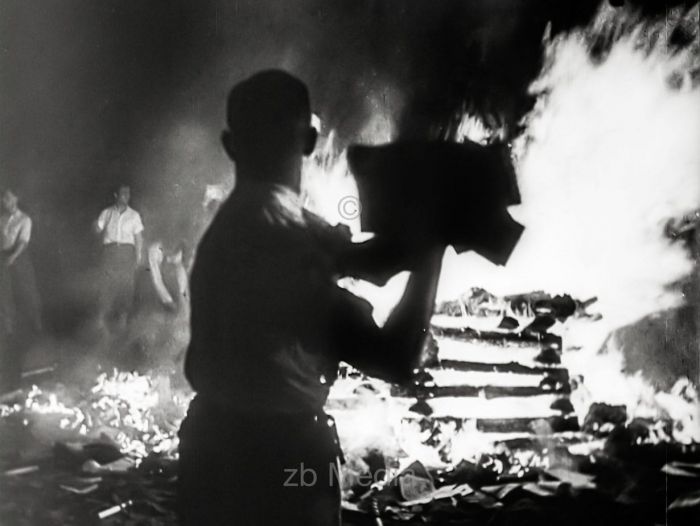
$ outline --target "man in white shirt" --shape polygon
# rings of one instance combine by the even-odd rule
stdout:
[[[18,208],[18,197],[12,190],[6,189],[1,193],[0,230],[0,346],[2,350],[0,368],[0,392],[17,387],[20,377],[24,353],[31,344],[33,338],[41,328],[40,303],[34,270],[27,249],[31,239],[32,225],[31,218]]]
[[[102,248],[102,266],[103,284],[101,294],[101,314],[108,328],[116,323],[117,328],[123,328],[133,303],[135,270],[141,264],[143,241],[142,235],[144,228],[140,214],[129,206],[131,194],[129,185],[121,185],[114,194],[115,204],[101,211],[96,224],[96,231],[101,236]]]

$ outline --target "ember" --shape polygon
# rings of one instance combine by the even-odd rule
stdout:
[[[152,376],[114,370],[111,374],[103,373],[99,375],[94,386],[88,392],[77,392],[60,385],[50,390],[32,386],[23,401],[19,393],[13,402],[0,404],[0,414],[6,418],[16,420],[31,428],[39,440],[49,443],[57,440],[87,442],[91,440],[107,440],[113,442],[122,453],[141,459],[153,452],[175,455],[177,448],[176,433],[192,395],[186,391],[173,392],[168,376]]]

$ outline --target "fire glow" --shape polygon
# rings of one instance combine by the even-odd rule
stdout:
[[[61,385],[49,390],[33,386],[22,403],[0,404],[0,415],[7,418],[15,415],[22,418],[24,424],[31,427],[33,435],[41,441],[50,444],[56,441],[106,441],[117,446],[121,452],[137,459],[143,458],[151,452],[173,454],[177,448],[177,430],[192,396],[189,392],[172,390],[168,378],[114,370],[111,374],[103,373],[99,375],[94,386],[87,392],[69,391]]]
[[[570,293],[582,299],[597,295],[601,321],[580,320],[559,328],[566,343],[581,350],[563,353],[563,362],[572,375],[585,376],[585,388],[571,397],[580,420],[592,402],[625,403],[629,416],[668,418],[679,424],[672,437],[683,442],[700,441],[698,394],[687,379],[681,379],[669,393],[657,393],[644,378],[622,375],[622,353],[597,354],[605,337],[614,329],[652,313],[678,305],[682,298],[670,285],[686,277],[693,269],[687,252],[664,237],[665,222],[700,207],[700,112],[700,88],[690,75],[698,66],[698,49],[668,51],[664,21],[644,25],[620,11],[604,8],[589,28],[545,42],[546,66],[531,88],[538,96],[538,105],[526,119],[526,131],[514,144],[523,205],[513,213],[528,228],[506,268],[496,268],[473,254],[446,253],[439,295],[443,299],[453,299],[474,285],[502,295],[539,290]],[[79,401],[64,393],[32,389],[22,404],[0,406],[0,416],[22,415],[46,433],[49,424],[64,432],[52,439],[108,436],[124,452],[141,459],[151,451],[174,453],[177,445],[176,433],[192,393],[173,392],[164,378],[116,372],[99,376],[89,394]],[[329,410],[337,419],[343,445],[351,464],[372,447],[390,456],[419,459],[427,465],[451,465],[495,450],[494,437],[473,427],[445,423],[437,434],[409,416],[408,402],[392,397],[387,383],[341,377],[332,388]],[[359,235],[359,217],[345,218],[337,206],[342,197],[357,196],[357,185],[348,173],[345,151],[337,151],[333,133],[305,167],[306,205],[333,223],[343,222]],[[449,398],[434,401],[437,416],[464,418],[515,418],[539,411],[534,399],[503,398],[491,400],[481,396],[469,400]],[[445,371],[435,377],[436,385],[475,385],[534,386],[538,379],[523,375],[495,376],[490,373]],[[383,319],[400,294],[406,277],[397,275],[384,289],[354,282],[351,287],[372,301],[377,319]],[[440,358],[510,362],[510,351],[474,344],[454,346],[443,340]],[[459,135],[482,140],[493,135],[474,116],[465,115]],[[591,59],[591,42],[603,36],[615,37],[613,47],[603,58]],[[392,138],[391,122],[384,120],[369,126],[381,141]],[[451,321],[459,325],[495,325],[498,321],[462,316]],[[532,451],[519,460],[519,465],[540,466],[547,461]],[[698,16],[697,7],[676,23],[691,26]],[[220,200],[219,192],[212,191],[211,199]]]
[[[572,375],[586,379],[583,387],[571,397],[580,420],[593,402],[623,403],[630,417],[668,418],[677,422],[673,438],[683,442],[700,441],[700,403],[689,379],[680,378],[671,391],[660,394],[643,375],[627,376],[622,372],[624,361],[620,348],[608,348],[606,354],[598,353],[606,337],[617,328],[678,305],[685,301],[676,283],[689,277],[694,268],[689,252],[679,244],[673,244],[664,232],[665,223],[700,208],[700,87],[695,77],[700,59],[697,46],[698,7],[649,22],[625,10],[603,6],[589,27],[544,42],[545,67],[530,89],[538,98],[535,108],[525,119],[525,133],[515,141],[516,166],[523,204],[511,212],[527,229],[506,268],[498,268],[471,253],[458,256],[448,249],[444,262],[438,297],[451,300],[473,285],[501,295],[543,290],[553,293],[568,293],[580,298],[597,297],[596,310],[602,318],[596,321],[579,320],[556,329],[575,352],[564,352],[562,360]],[[356,193],[342,151],[331,164],[324,153],[325,179],[315,174],[311,202],[336,203],[336,197]],[[406,279],[399,275],[381,289],[368,284],[354,284],[353,290],[365,296],[375,307],[375,319],[382,321],[398,297]],[[464,115],[458,135],[478,142],[498,134],[490,131],[474,116]],[[695,44],[678,50],[668,42],[675,27],[695,36]],[[347,222],[319,207],[317,211],[333,222]],[[447,411],[468,412],[467,403],[460,401]],[[593,52],[597,42],[610,42],[610,50]],[[460,381],[445,372],[441,382]],[[495,361],[504,355],[492,352],[487,361]],[[503,403],[505,413],[514,411],[510,403]],[[467,326],[474,320],[454,318]],[[498,417],[497,404],[488,410]]]

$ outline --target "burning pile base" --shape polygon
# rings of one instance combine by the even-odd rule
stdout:
[[[344,365],[331,393],[326,410],[335,417],[347,460],[338,476],[343,488],[344,519],[351,524],[484,524],[618,524],[622,519],[631,524],[690,524],[700,502],[700,446],[674,441],[674,421],[670,418],[635,418],[622,406],[597,403],[588,405],[586,413],[575,414],[581,381],[561,363],[569,351],[534,313],[504,323],[501,315],[436,316],[433,342],[412,385],[399,388],[364,376]],[[114,371],[100,374],[92,387],[81,390],[67,388],[50,381],[13,394],[0,402],[0,487],[0,523],[14,525],[175,524],[175,503],[178,429],[192,395],[177,376],[160,373],[140,374]]]
[[[3,496],[0,506],[0,523],[20,526],[41,524],[82,525],[100,522],[107,524],[176,524],[174,508],[176,475],[177,431],[192,395],[188,390],[172,388],[170,376],[159,374],[147,375],[116,371],[100,374],[91,388],[78,390],[48,381],[41,388],[36,385],[5,397],[0,405],[0,492]]]
[[[615,524],[692,524],[700,501],[700,446],[696,443],[679,443],[683,423],[661,412],[642,419],[623,405],[592,403],[582,378],[566,369],[567,354],[579,351],[564,346],[560,336],[547,331],[575,313],[580,321],[595,324],[599,317],[584,312],[591,302],[580,303],[563,317],[542,304],[554,298],[529,298],[539,307],[504,316],[503,309],[481,315],[470,308],[461,308],[461,315],[434,318],[434,348],[409,387],[398,388],[359,377],[335,384],[328,407],[336,419],[342,442],[348,446],[344,497],[349,516],[378,517],[390,524]],[[698,407],[697,396],[688,382],[686,395],[678,392],[668,394]]]
[[[349,455],[345,475],[345,507],[349,518],[380,516],[385,524],[618,524],[622,521],[632,524],[693,524],[696,518],[700,485],[700,446],[655,440],[649,422],[628,421],[624,408],[599,404],[594,406],[581,431],[558,433],[547,427],[534,427],[525,433],[481,433],[423,421],[412,443],[405,435],[402,442],[415,457],[403,450],[398,456],[387,456],[369,448],[358,459]],[[472,448],[465,459],[454,461],[449,456],[463,454],[470,444]],[[337,423],[343,432],[342,420]],[[417,455],[423,462],[413,460]]]

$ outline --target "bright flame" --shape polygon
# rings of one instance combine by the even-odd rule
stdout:
[[[355,199],[358,194],[358,190],[354,179],[349,172],[345,151],[339,152],[335,133],[331,132],[314,154],[306,159],[303,170],[302,187],[302,196],[305,207],[322,217],[332,224],[346,224],[354,234],[359,233],[360,229],[360,221],[359,214],[355,213],[348,214],[347,211],[354,212],[353,208],[343,209],[343,199],[351,198]]]
[[[687,83],[680,88],[672,87],[668,79],[687,73],[698,59],[691,49],[673,54],[668,51],[662,38],[647,52],[639,47],[641,29],[620,37],[602,63],[591,60],[589,41],[610,26],[601,22],[612,17],[624,17],[619,10],[603,9],[592,28],[566,35],[547,45],[547,66],[531,89],[541,94],[536,109],[527,119],[527,132],[518,145],[521,152],[517,167],[523,205],[513,211],[527,228],[508,265],[500,270],[469,254],[447,265],[443,284],[453,291],[463,290],[467,282],[501,295],[542,289],[552,292],[568,292],[580,298],[599,296],[598,306],[610,323],[618,326],[678,303],[679,296],[665,287],[688,274],[692,261],[680,246],[673,245],[663,236],[666,221],[700,206],[700,125],[700,89]],[[663,21],[654,29],[664,32]]]
[[[669,417],[678,423],[673,435],[678,441],[700,440],[698,397],[684,378],[668,393],[657,393],[644,378],[624,376],[622,353],[614,349],[604,356],[596,354],[610,332],[647,315],[680,305],[684,298],[673,284],[687,277],[694,267],[689,255],[680,244],[673,244],[664,234],[665,223],[700,207],[700,87],[693,77],[700,60],[697,42],[698,6],[685,13],[671,12],[664,20],[646,21],[628,11],[603,6],[591,26],[545,42],[545,67],[530,89],[539,97],[535,110],[525,119],[526,131],[513,145],[523,205],[510,211],[527,228],[508,265],[499,269],[473,253],[458,255],[448,248],[437,299],[454,299],[471,287],[482,287],[500,296],[537,290],[569,294],[582,299],[597,296],[595,310],[604,316],[601,322],[578,321],[563,328],[565,342],[581,350],[564,353],[563,362],[573,374],[585,376],[585,387],[573,395],[580,416],[584,416],[592,401],[627,404],[629,416]],[[317,211],[332,222],[347,222],[337,217],[337,196],[357,195],[343,152],[329,156],[322,150],[323,163],[315,162],[310,193],[327,207]],[[405,277],[400,276],[383,289],[364,284],[354,289],[369,299],[383,320],[402,292]],[[465,114],[457,135],[486,143],[496,134],[477,119]],[[680,51],[669,46],[668,37],[677,25],[695,38],[694,44]],[[613,42],[605,56],[592,58],[594,42]]]
[[[123,453],[141,459],[152,451],[174,454],[177,448],[177,430],[192,396],[189,391],[178,391],[171,388],[168,377],[152,376],[129,372],[121,372],[114,370],[112,374],[102,373],[89,393],[71,393],[59,385],[52,391],[45,391],[34,385],[29,391],[23,404],[0,405],[0,416],[5,417],[16,415],[22,417],[25,425],[32,425],[32,431],[38,439],[48,443],[73,440],[108,439],[114,442]]]
[[[624,365],[620,349],[609,349],[607,356],[596,355],[603,341],[613,329],[682,303],[682,294],[670,285],[686,277],[694,269],[689,254],[678,244],[673,244],[663,235],[666,222],[700,206],[700,87],[690,82],[689,72],[699,64],[697,45],[674,53],[667,47],[668,21],[642,24],[623,11],[604,8],[591,28],[562,37],[549,44],[547,54],[548,65],[532,89],[541,94],[536,111],[530,116],[518,169],[524,207],[518,212],[528,228],[508,267],[501,273],[502,285],[570,292],[582,298],[598,296],[596,308],[603,316],[602,322],[572,324],[564,338],[582,347],[578,353],[565,353],[563,360],[573,373],[583,373],[590,400],[626,404],[630,416],[669,416],[679,424],[673,437],[681,441],[700,440],[697,397],[689,400],[655,391],[641,375],[626,377],[621,372]],[[618,38],[605,58],[598,62],[590,58],[590,42],[604,35]],[[697,6],[683,19],[675,20],[691,29],[698,16]]]
[[[689,253],[679,244],[674,244],[663,234],[666,222],[700,207],[700,86],[691,78],[700,61],[697,42],[698,6],[683,15],[671,13],[667,19],[649,22],[618,9],[603,7],[591,26],[546,43],[546,66],[531,88],[539,97],[535,110],[526,120],[527,130],[514,146],[519,155],[516,165],[523,205],[511,211],[527,228],[506,268],[496,268],[472,253],[460,256],[448,251],[439,290],[440,297],[453,298],[469,286],[478,286],[501,295],[539,290],[570,293],[578,298],[599,297],[594,309],[603,315],[603,321],[574,323],[565,328],[565,342],[582,350],[564,354],[563,362],[573,374],[583,374],[587,391],[578,414],[585,414],[591,401],[627,404],[630,416],[668,416],[683,423],[674,435],[677,440],[700,440],[698,398],[656,392],[642,376],[625,377],[621,349],[609,349],[605,356],[596,354],[611,331],[646,316],[678,305],[684,300],[674,283],[687,277],[694,269]],[[678,24],[695,36],[695,44],[679,51],[668,47],[668,36]],[[592,59],[592,42],[614,40],[609,52],[600,59]],[[463,124],[472,136],[481,129],[466,115]]]

